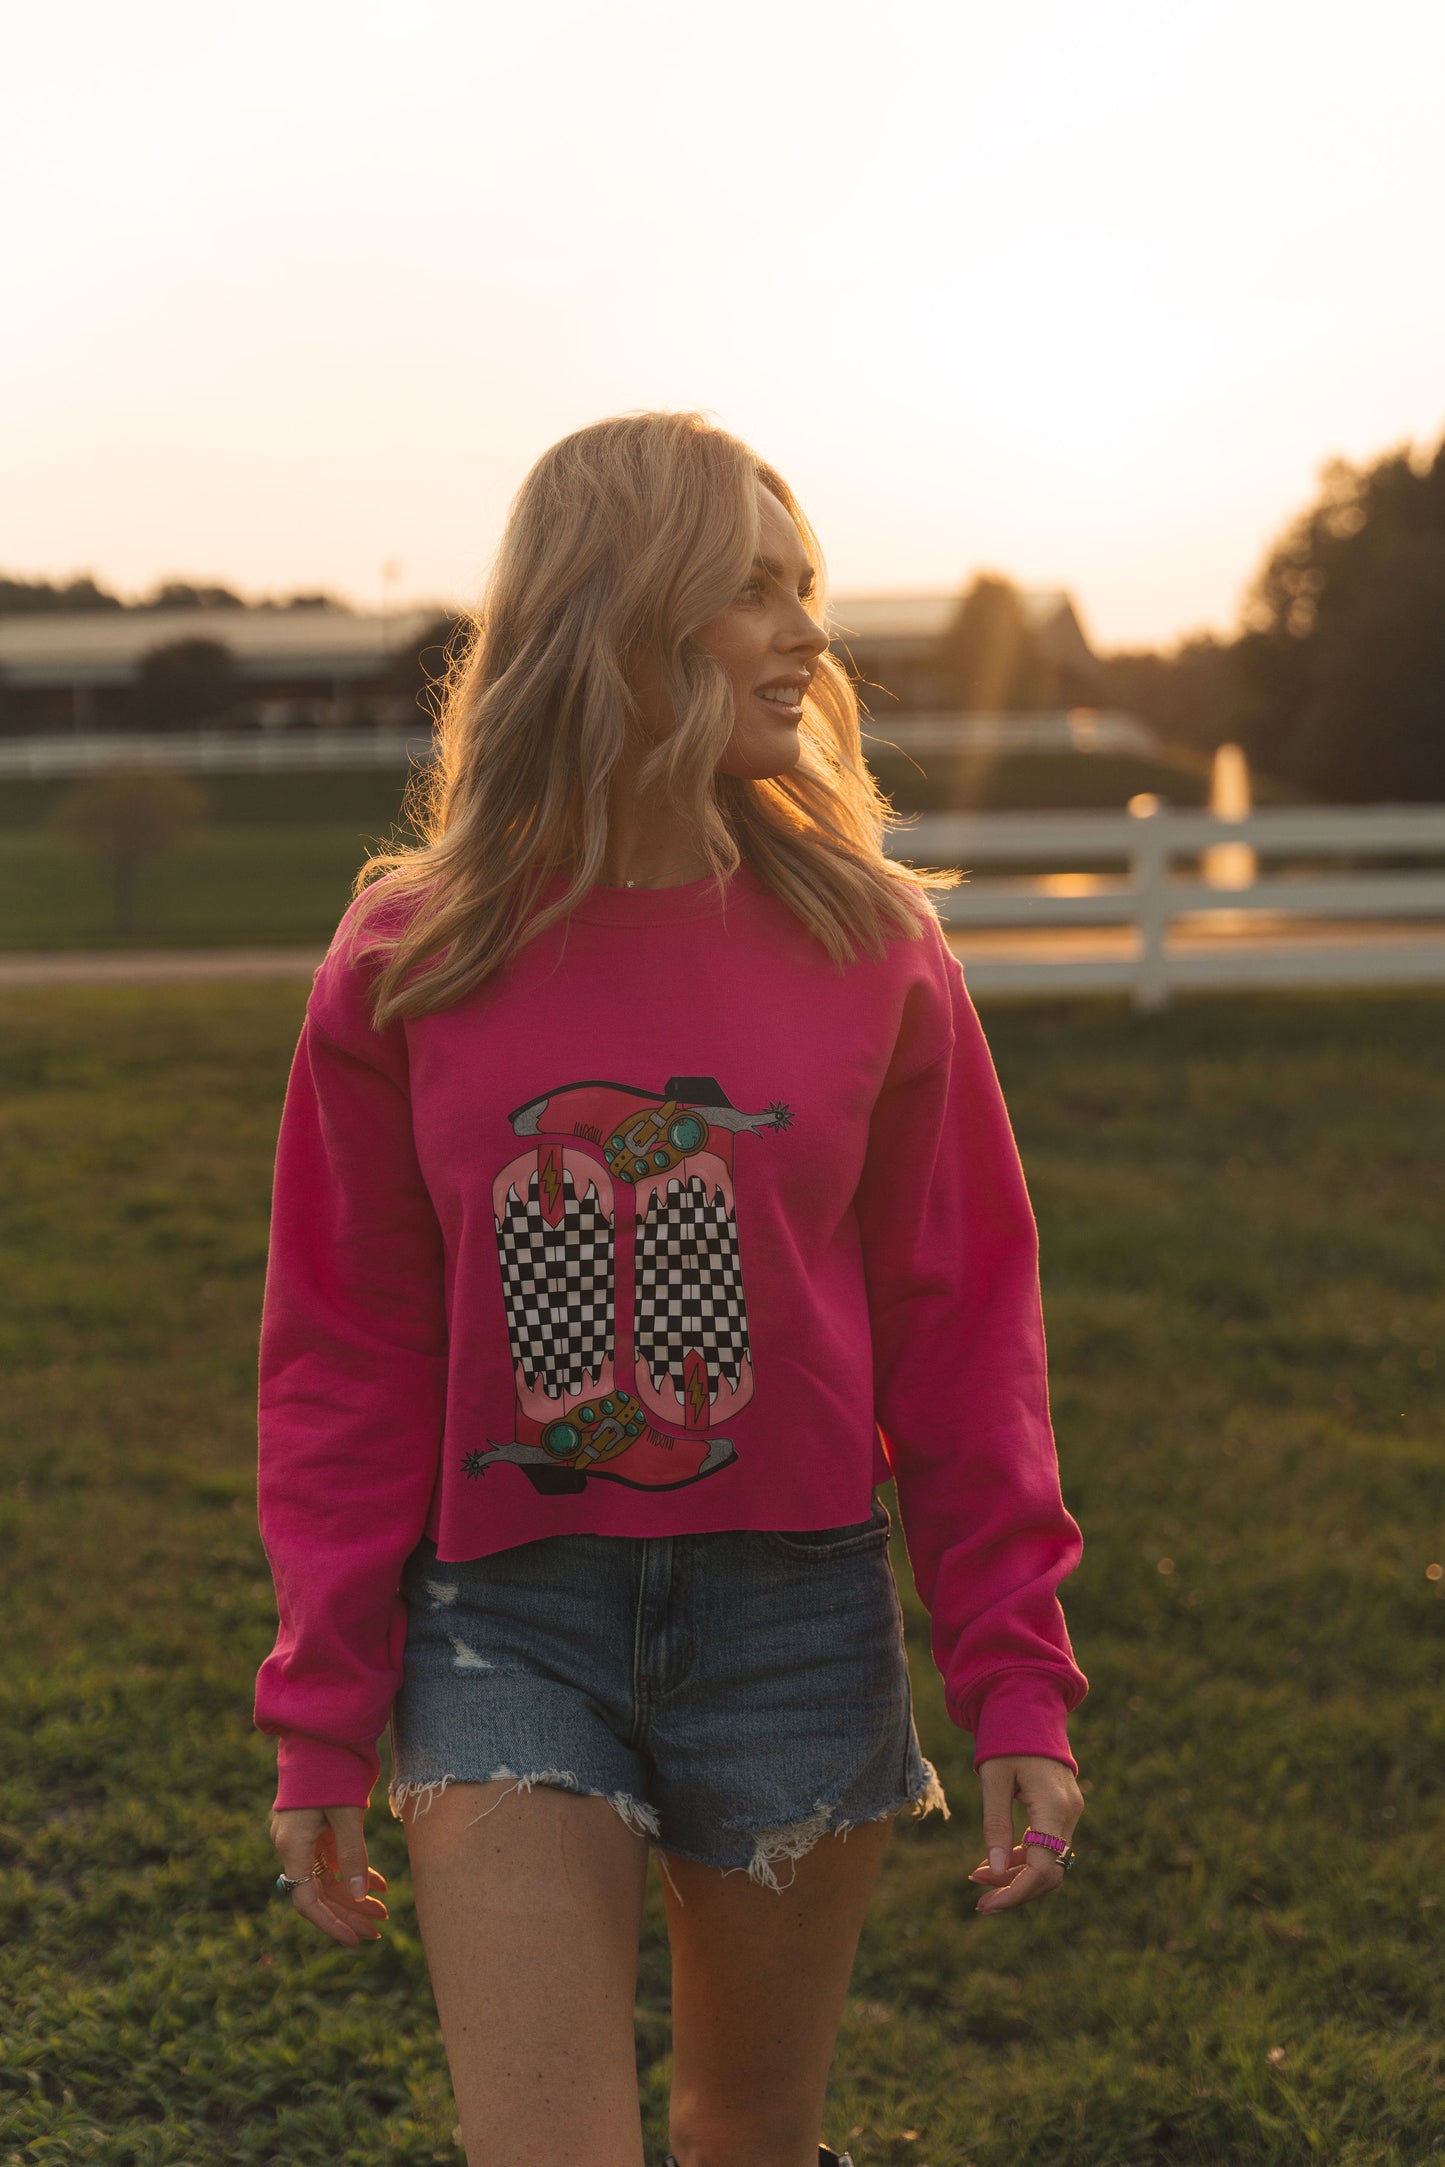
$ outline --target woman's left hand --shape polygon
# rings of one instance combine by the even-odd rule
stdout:
[[[1085,1804],[1074,1775],[1064,1762],[1043,1756],[1007,1756],[985,1760],[979,1768],[987,1858],[967,1877],[986,1889],[975,1910],[986,1915],[1056,1892],[1065,1878],[1054,1854],[1042,1846],[1023,1846],[1014,1842],[1014,1800],[1022,1802],[1027,1818],[1026,1827],[1070,1841]]]

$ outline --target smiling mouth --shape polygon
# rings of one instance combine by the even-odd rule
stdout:
[[[803,695],[801,689],[784,692],[755,691],[755,695],[764,706],[790,719],[801,719]]]

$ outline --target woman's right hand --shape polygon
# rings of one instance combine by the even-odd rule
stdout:
[[[380,1938],[380,1922],[389,1915],[377,1892],[386,1890],[385,1877],[369,1866],[364,1834],[364,1809],[358,1806],[273,1810],[269,1832],[287,1878],[306,1877],[289,1893],[294,1908],[317,1929],[342,1946],[352,1948]]]

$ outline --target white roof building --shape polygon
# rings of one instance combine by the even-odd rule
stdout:
[[[410,724],[415,720],[415,691],[397,680],[393,666],[445,617],[444,606],[367,613],[330,603],[323,606],[212,606],[53,612],[0,616],[0,711],[6,732],[147,727],[130,696],[142,658],[155,649],[190,640],[220,643],[231,657],[244,711],[235,716],[269,727],[340,726],[355,722]],[[866,705],[883,716],[940,714],[957,706],[939,646],[963,603],[961,590],[839,594],[828,605],[833,649],[857,676]],[[1047,692],[1037,704],[1063,712],[1099,705],[1100,670],[1067,594],[1053,589],[1019,592],[1024,619],[1043,662]]]
[[[155,648],[182,640],[217,641],[230,651],[240,678],[266,682],[278,679],[331,683],[375,676],[392,656],[411,645],[438,619],[436,610],[408,610],[384,615],[327,607],[213,607],[41,613],[0,617],[0,673],[11,687],[111,687],[129,684],[142,657]]]

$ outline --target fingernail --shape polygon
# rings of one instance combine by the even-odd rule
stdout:
[[[350,1878],[348,1885],[350,1894],[355,1898],[365,1897],[367,1884],[365,1875],[356,1875]]]
[[[992,1847],[988,1853],[989,1864],[992,1871],[996,1874],[1001,1874],[1006,1869],[1009,1858],[1009,1852],[1002,1847]]]

